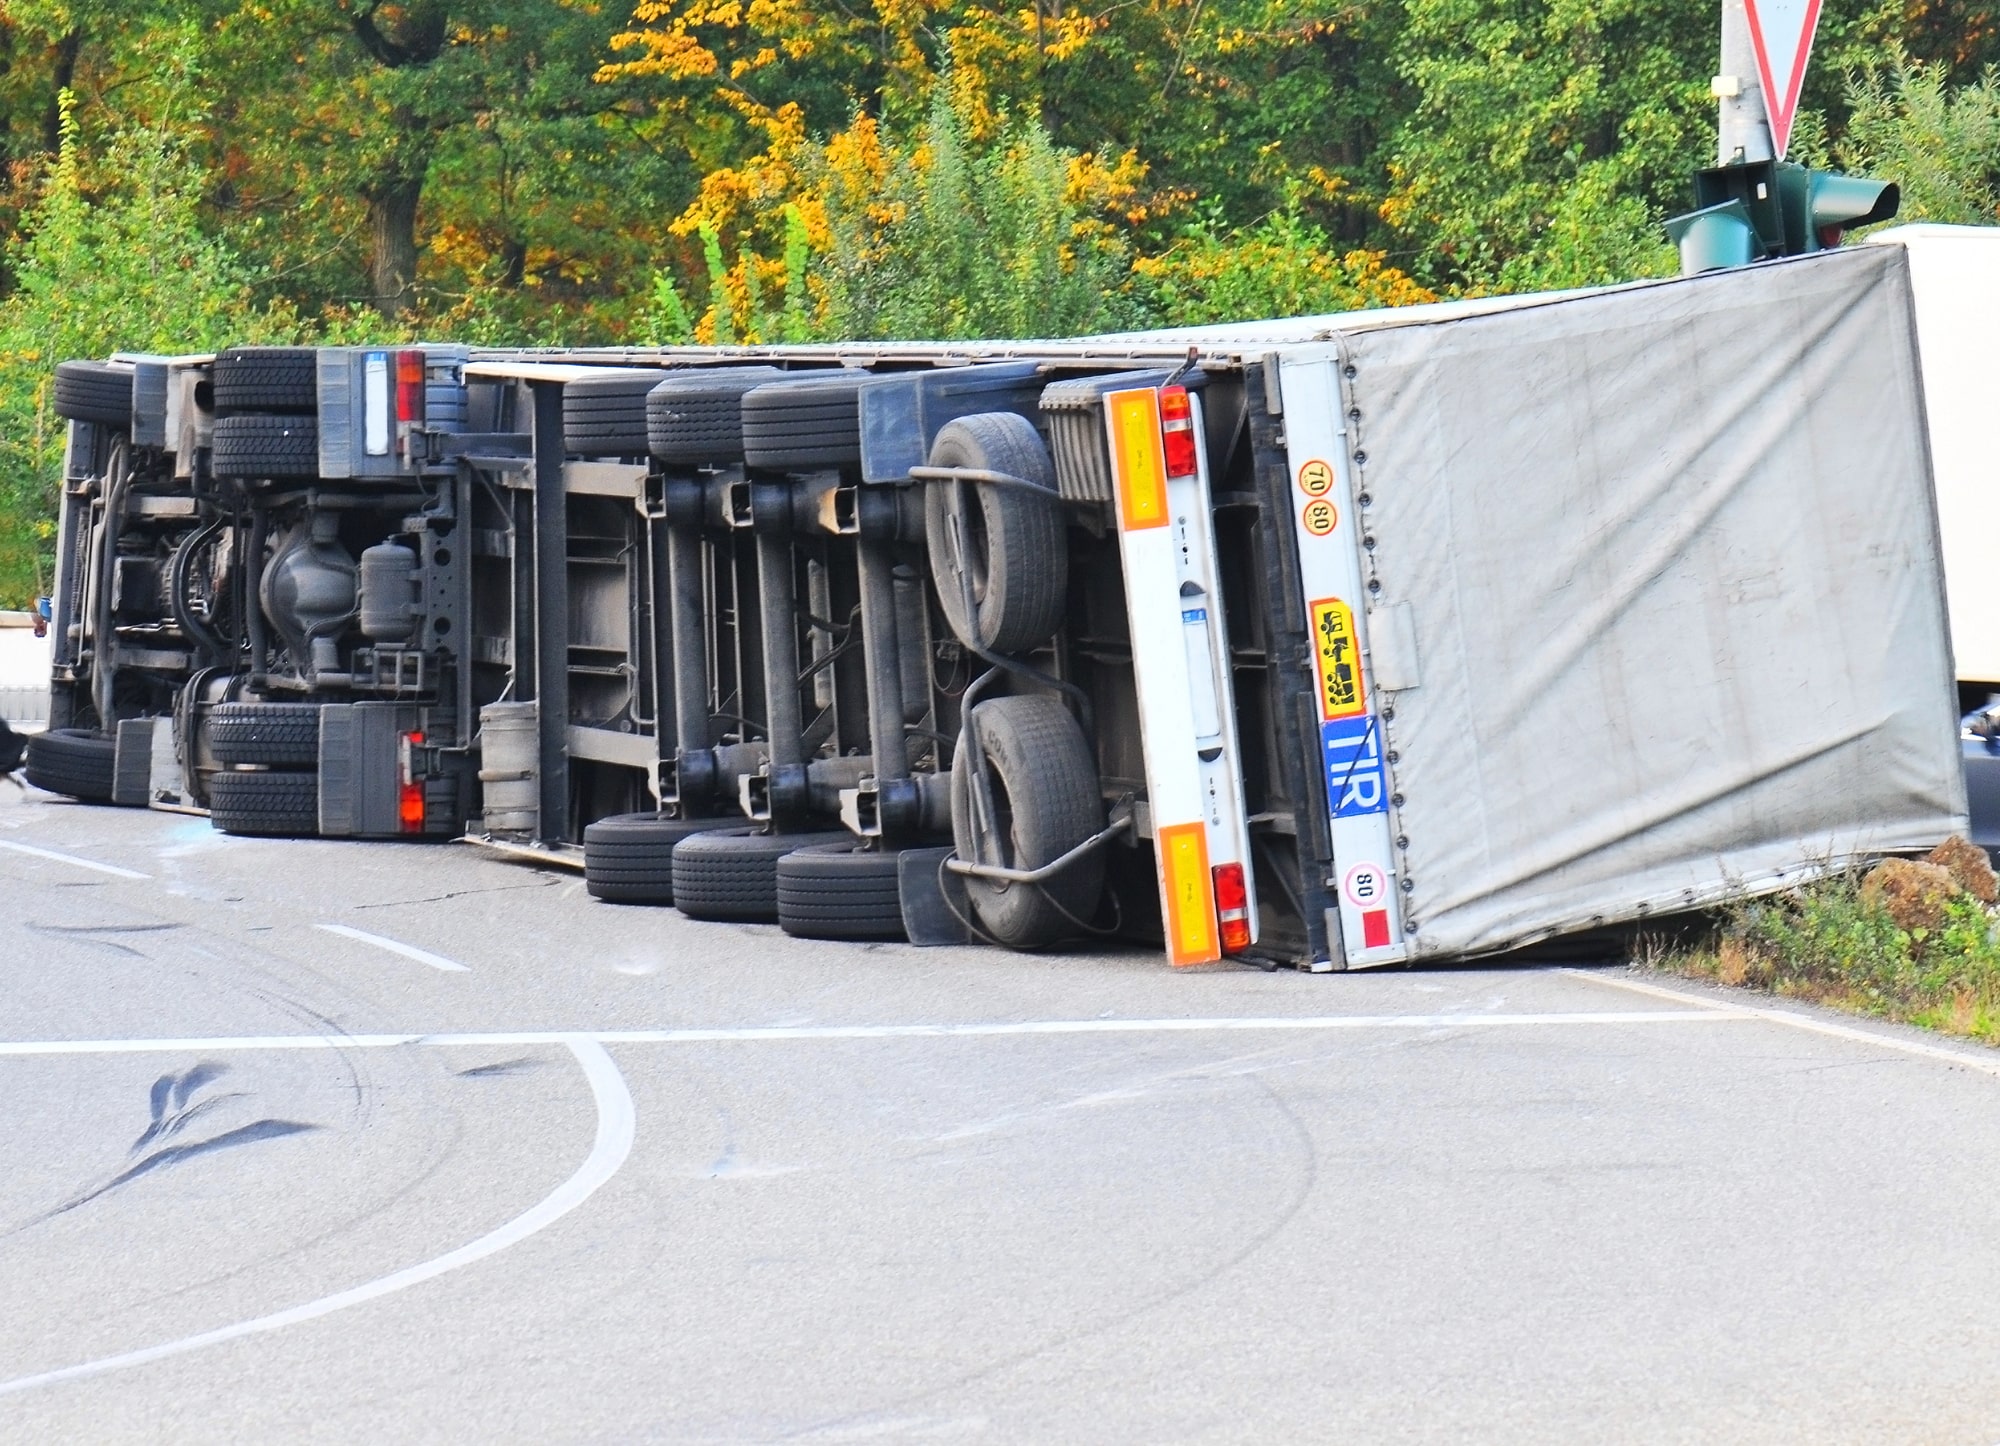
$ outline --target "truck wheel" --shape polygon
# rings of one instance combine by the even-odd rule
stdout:
[[[1099,777],[1088,740],[1060,700],[1047,695],[996,698],[976,706],[969,719],[988,767],[994,811],[987,848],[978,849],[972,807],[972,778],[967,751],[961,750],[951,773],[951,797],[954,843],[958,857],[1026,871],[1047,864],[1097,833],[1104,826]],[[1079,932],[1076,922],[1094,914],[1103,885],[1104,860],[1093,852],[1040,885],[965,878],[967,893],[978,922],[998,943],[1017,948],[1038,948]]]
[[[237,478],[316,478],[319,474],[319,455],[316,420],[312,417],[246,414],[219,418],[214,425],[212,445],[212,470],[215,476]]]
[[[741,411],[745,461],[748,465],[769,470],[797,472],[858,464],[860,457],[859,393],[872,378],[867,372],[844,370],[767,384],[744,395]]]
[[[671,905],[674,901],[672,861],[676,846],[687,837],[717,828],[717,820],[661,818],[651,812],[606,817],[588,825],[584,833],[585,888],[591,896],[611,902]]]
[[[710,920],[769,923],[778,920],[777,862],[796,848],[852,838],[844,833],[762,834],[748,827],[709,830],[688,836],[672,852],[672,882],[675,906],[687,917]]]
[[[317,414],[317,351],[312,348],[264,347],[237,347],[218,353],[210,371],[215,414],[220,418],[246,412]]]
[[[999,653],[1014,653],[1038,647],[1060,626],[1066,605],[1067,561],[1065,530],[1051,458],[1030,421],[1009,412],[959,417],[940,430],[928,457],[931,466],[997,471],[1049,488],[1047,499],[1021,488],[970,483],[931,483],[926,501],[927,549],[941,608],[959,639]],[[964,557],[953,556],[950,516],[962,508]],[[964,578],[970,572],[973,613],[966,610]]]
[[[90,802],[111,802],[115,784],[116,740],[81,729],[53,729],[29,736],[25,753],[25,780],[36,788]]]
[[[640,372],[621,370],[569,382],[563,389],[564,450],[572,455],[602,457],[643,457],[647,451],[647,395],[658,383],[661,374],[655,369]]]
[[[206,723],[211,754],[222,765],[259,765],[314,768],[318,764],[320,705],[313,703],[220,703],[209,712]]]
[[[743,397],[750,390],[788,375],[778,368],[758,366],[724,370],[705,370],[668,378],[655,386],[646,399],[647,450],[659,460],[691,466],[721,465],[744,460]]]
[[[55,375],[53,405],[57,415],[69,419],[98,423],[125,430],[132,425],[134,374],[132,367],[111,363],[77,360],[58,363]]]
[[[840,842],[799,848],[779,859],[776,869],[777,920],[783,932],[801,938],[851,940],[902,940],[906,938],[900,904],[896,851],[869,847],[859,840],[851,839]]]
[[[282,837],[312,837],[318,833],[318,776],[316,772],[278,771],[244,771],[224,769],[209,778],[211,821],[218,830],[235,835]]]

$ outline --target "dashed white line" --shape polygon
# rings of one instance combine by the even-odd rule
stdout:
[[[578,1206],[615,1175],[629,1155],[635,1139],[635,1107],[622,1075],[599,1043],[581,1036],[552,1036],[571,1050],[589,1082],[597,1110],[597,1130],[591,1151],[576,1172],[538,1204],[488,1234],[443,1255],[355,1287],[281,1311],[165,1343],[0,1383],[0,1396],[152,1362],[215,1345],[301,1323],[398,1292],[493,1255],[541,1231]]]
[[[0,1041],[0,1057],[377,1048],[419,1045],[450,1047],[518,1047],[588,1040],[604,1045],[676,1044],[1266,1031],[1419,1030],[1723,1023],[1756,1017],[1751,1014],[1705,1009],[1522,1014],[1473,1013],[1453,1014],[1272,1017],[1219,1017],[750,1027],[607,1031],[533,1031],[192,1037],[159,1039]]]
[[[147,880],[152,877],[148,874],[36,846],[0,839],[0,848],[20,854],[36,857],[116,877],[134,880]]]
[[[450,972],[468,972],[468,966],[445,957],[399,941],[341,924],[320,923],[314,926],[323,931],[368,944],[438,970]]]

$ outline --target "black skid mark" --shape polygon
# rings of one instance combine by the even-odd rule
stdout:
[[[160,1168],[176,1165],[214,1152],[260,1141],[321,1130],[317,1124],[285,1120],[265,1119],[242,1126],[211,1139],[162,1149],[140,1161],[97,1188],[70,1200],[38,1217],[35,1223],[54,1218],[93,1201],[131,1181]]]
[[[457,1078],[475,1078],[505,1076],[529,1072],[543,1067],[543,1061],[526,1057],[507,1060],[461,1070],[454,1072]]]

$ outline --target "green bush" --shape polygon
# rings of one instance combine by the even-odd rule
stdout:
[[[1746,986],[2000,1043],[2000,916],[1968,891],[1940,895],[1920,908],[1921,923],[1906,912],[1900,923],[1894,902],[1866,886],[1858,870],[1831,875],[1779,894],[1743,901],[1720,912],[1714,936],[1700,947],[1666,954],[1659,962],[1664,968],[1734,986]]]
[[[200,173],[180,142],[165,129],[135,128],[119,132],[94,159],[84,153],[70,95],[61,97],[62,140],[59,154],[40,180],[38,198],[25,219],[24,238],[8,255],[16,286],[0,303],[0,606],[22,606],[50,585],[56,497],[66,426],[51,410],[54,366],[61,360],[105,357],[115,351],[186,351],[218,348],[235,342],[294,340],[306,329],[291,310],[259,303],[256,272],[199,224]]]
[[[1895,180],[1902,190],[1898,222],[1927,221],[1991,226],[2000,212],[2000,77],[1989,71],[1976,82],[1955,88],[1947,85],[1944,66],[1919,64],[1897,52],[1880,65],[1849,75],[1846,93],[1851,109],[1844,135],[1834,148],[1834,160],[1845,171]]]
[[[989,139],[977,139],[970,109],[945,78],[938,81],[924,126],[912,137],[884,137],[889,166],[878,190],[863,196],[826,184],[823,195],[831,243],[817,263],[826,303],[818,328],[827,335],[860,339],[961,339],[1059,337],[1115,328],[1135,318],[1128,294],[1130,259],[1126,242],[1073,195],[1072,170],[1082,158],[1058,147],[1038,118],[1004,118]]]
[[[1145,311],[1161,325],[1175,326],[1332,313],[1426,302],[1437,299],[1398,269],[1386,265],[1382,253],[1356,249],[1337,254],[1324,230],[1306,220],[1296,202],[1246,230],[1225,231],[1212,220],[1190,227],[1172,248],[1157,256],[1142,257],[1133,263]]]

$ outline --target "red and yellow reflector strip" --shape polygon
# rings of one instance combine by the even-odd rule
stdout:
[[[1116,473],[1119,525],[1127,531],[1163,526],[1169,522],[1166,463],[1163,448],[1158,392],[1149,388],[1111,393],[1107,399],[1111,446]]]
[[[1211,962],[1221,957],[1205,824],[1198,822],[1160,826],[1155,833],[1165,902],[1166,941],[1170,964],[1181,966]]]

